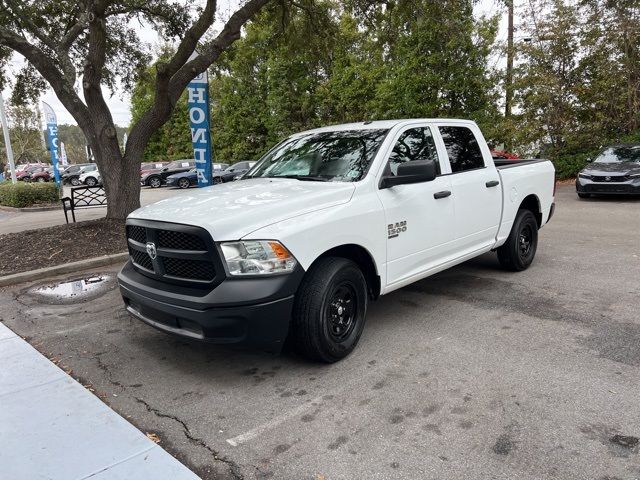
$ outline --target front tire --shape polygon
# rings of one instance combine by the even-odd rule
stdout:
[[[178,186],[182,189],[184,189],[189,188],[190,184],[190,181],[186,178],[180,178],[178,182]]]
[[[354,262],[341,257],[327,257],[316,262],[306,274],[298,291],[294,306],[291,339],[296,350],[302,355],[310,359],[327,363],[332,363],[342,359],[352,352],[359,340],[364,327],[368,300],[366,281],[362,272]]]
[[[37,180],[38,183],[42,183],[46,182],[46,179],[43,177],[38,177]]]
[[[150,177],[152,178],[148,179],[148,185],[153,188],[160,188],[162,183],[161,179],[158,177]]]
[[[582,193],[578,192],[577,194],[580,199],[583,199],[590,198],[591,195],[587,193]]]
[[[537,221],[532,211],[520,209],[517,213],[512,229],[504,245],[497,249],[498,260],[505,269],[513,271],[522,271],[528,268],[533,261],[537,249],[538,239],[538,226]]]
[[[72,186],[77,186],[81,185],[81,184],[78,177],[73,177],[70,181],[70,182]]]
[[[213,177],[213,184],[215,185],[223,183],[223,181],[221,177],[217,176],[215,177]]]

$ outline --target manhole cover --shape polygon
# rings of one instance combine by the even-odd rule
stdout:
[[[30,288],[26,294],[44,303],[75,303],[95,298],[112,289],[115,285],[113,275],[103,274],[67,280],[62,282],[52,283]]]

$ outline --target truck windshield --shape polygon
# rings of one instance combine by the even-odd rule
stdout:
[[[288,139],[266,154],[258,163],[244,178],[271,178],[278,177],[312,181],[332,181],[351,182],[360,180],[366,173],[388,131],[384,129],[338,131],[309,134]]]

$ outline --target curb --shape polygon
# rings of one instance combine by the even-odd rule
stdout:
[[[47,278],[63,274],[71,273],[91,268],[105,266],[127,261],[129,255],[126,251],[122,253],[114,254],[97,257],[55,266],[22,272],[5,276],[0,276],[0,287],[3,287]]]
[[[0,205],[0,211],[15,212],[15,213],[22,212],[37,212],[46,211],[61,210],[63,206],[59,205],[46,206],[38,207],[25,207],[19,208]]]

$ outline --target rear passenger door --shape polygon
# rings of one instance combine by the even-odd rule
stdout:
[[[487,165],[479,142],[473,130],[467,126],[439,124],[438,129],[446,150],[451,170],[450,177],[455,213],[455,231],[457,251],[462,255],[481,249],[493,244],[499,227],[502,205],[502,191],[498,172],[492,164]]]
[[[387,287],[407,283],[412,278],[443,262],[453,248],[454,238],[454,214],[453,201],[450,196],[450,183],[449,176],[441,174],[445,163],[443,159],[444,151],[439,152],[434,137],[433,128],[425,125],[407,126],[397,133],[392,149],[387,158],[382,176],[395,176],[400,164],[413,161],[432,159],[438,164],[438,175],[433,181],[401,185],[377,190],[383,206],[386,220],[387,250]]]

